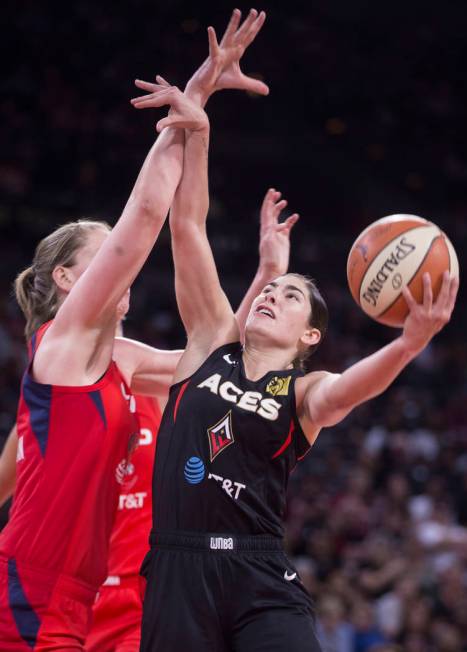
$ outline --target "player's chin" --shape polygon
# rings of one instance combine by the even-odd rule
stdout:
[[[245,331],[249,334],[260,334],[266,337],[271,335],[276,329],[276,325],[273,319],[259,314],[255,314],[247,322]]]

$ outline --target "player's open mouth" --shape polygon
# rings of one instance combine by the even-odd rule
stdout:
[[[263,304],[260,304],[255,311],[256,314],[261,314],[266,316],[272,319],[275,319],[275,316],[271,309]]]

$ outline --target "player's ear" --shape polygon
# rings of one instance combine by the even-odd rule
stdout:
[[[304,333],[300,339],[301,342],[308,348],[308,347],[317,345],[321,339],[321,334],[320,330],[316,328],[310,327]]]
[[[59,289],[67,293],[70,291],[74,283],[74,279],[73,275],[70,270],[66,267],[61,265],[57,265],[54,269],[52,273],[52,277],[55,283]]]

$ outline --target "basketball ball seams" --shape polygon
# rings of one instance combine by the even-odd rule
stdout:
[[[459,265],[455,249],[446,234],[434,223],[415,216],[398,214],[385,217],[372,223],[357,237],[352,246],[347,261],[347,277],[351,293],[354,299],[367,316],[388,326],[402,327],[408,313],[408,307],[403,292],[404,286],[409,288],[416,302],[421,303],[424,297],[424,286],[423,277],[426,272],[430,273],[433,301],[437,300],[443,281],[443,274],[449,269],[451,276],[459,277]]]
[[[449,268],[450,274],[453,276],[459,277],[459,264],[456,252],[451,242],[444,232],[442,232],[449,254],[450,267]]]
[[[376,254],[366,268],[358,288],[358,301],[361,307],[365,292],[362,297],[362,287],[368,283],[369,288],[374,281],[377,281],[376,285],[381,285],[377,291],[378,297],[384,287],[384,283],[389,279],[389,276],[382,281],[377,280],[377,275],[382,272],[385,274],[384,269],[386,265],[393,265],[394,269],[411,253],[418,250],[422,246],[408,242],[403,243],[402,240],[408,237],[411,233],[415,234],[418,230],[422,236],[422,230],[427,229],[435,229],[436,233],[430,242],[430,247],[434,239],[435,239],[441,234],[437,226],[431,223],[426,224],[413,227],[399,233],[378,250]],[[404,256],[399,258],[392,250],[396,245],[399,240],[398,246],[402,246],[410,249],[404,252]],[[389,252],[382,257],[383,262],[380,269],[376,271],[371,268],[377,259],[384,252]],[[377,315],[363,310],[373,317]],[[368,281],[369,277],[374,277],[369,284]],[[393,270],[391,268],[388,273],[392,274]],[[430,251],[428,246],[427,251]],[[390,259],[392,255],[393,260]]]
[[[418,225],[414,227],[412,225],[405,230],[400,232],[396,235],[384,245],[384,249],[391,247],[395,241],[412,231],[419,229],[429,225]],[[366,269],[363,275],[358,288],[358,296],[360,296],[362,286],[366,276],[371,267],[373,263],[380,254],[382,250],[377,250],[373,257],[368,261]]]
[[[384,235],[378,232],[378,236],[374,236],[371,243],[367,245],[364,241],[366,236],[370,231],[373,225],[369,225],[362,233],[352,247],[347,260],[347,273],[348,281],[355,299],[358,303],[360,298],[361,288],[367,272],[381,251],[377,243],[375,244],[374,240],[377,240]],[[356,250],[363,247],[364,249],[375,248],[376,252],[372,257],[364,261],[366,268],[362,271],[360,282],[355,292],[352,289],[352,277],[355,266],[361,261],[355,261],[351,271],[349,268],[352,255]],[[429,226],[434,226],[433,224],[421,218],[417,220],[416,216],[407,215],[407,224],[405,229],[397,232],[391,240],[384,244],[384,248],[388,247],[396,240],[410,231]],[[395,216],[390,216],[378,221],[378,226],[381,222],[383,226],[387,225],[389,231],[392,224],[390,219]],[[399,221],[403,222],[402,215]]]
[[[425,262],[427,258],[431,252],[431,248],[436,240],[442,238],[444,241],[445,239],[440,231],[439,235],[434,236],[429,245],[423,258],[409,280],[405,283],[408,288],[412,282],[415,278]],[[397,295],[390,305],[383,309],[383,311],[377,315],[373,316],[377,320],[384,317],[391,309],[398,300],[402,297],[405,303],[405,298],[401,295]],[[448,252],[448,256],[450,259],[449,252]]]

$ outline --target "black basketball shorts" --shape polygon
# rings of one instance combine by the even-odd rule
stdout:
[[[155,533],[151,537],[151,550],[143,563],[142,574],[148,579],[143,610],[141,652],[321,652],[315,635],[313,605],[295,570],[284,553],[280,539],[265,537],[239,537],[226,534]]]

